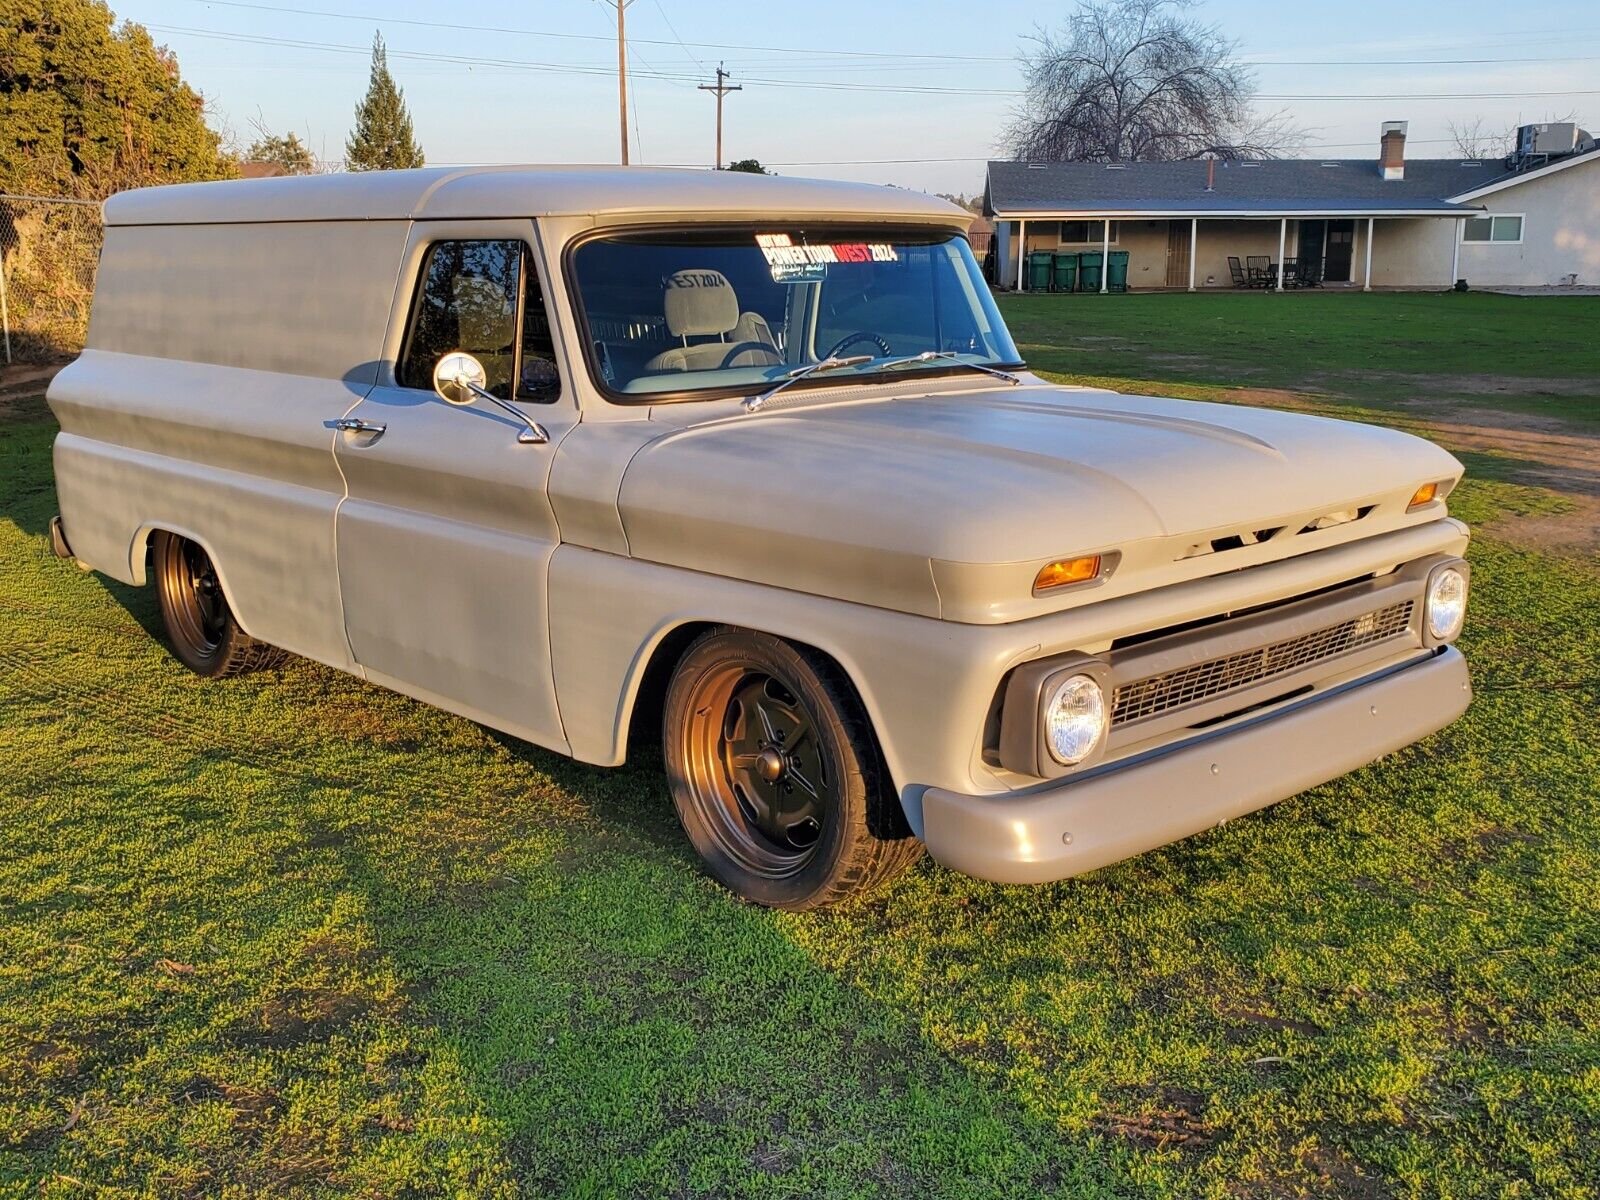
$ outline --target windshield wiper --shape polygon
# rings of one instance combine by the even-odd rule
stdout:
[[[777,384],[760,394],[743,400],[743,406],[746,412],[757,412],[774,396],[789,386],[817,373],[853,366],[872,361],[872,355],[857,355],[842,357],[831,357],[788,371]]]
[[[1018,376],[1009,372],[971,361],[954,352],[926,351],[916,355],[894,360],[884,364],[879,370],[888,370],[914,364],[945,360],[950,361],[964,367],[979,371],[1017,385],[1023,381]]]

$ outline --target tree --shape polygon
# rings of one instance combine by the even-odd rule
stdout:
[[[1082,5],[1058,31],[1038,30],[1023,57],[1026,91],[1005,137],[1015,157],[1046,161],[1172,161],[1204,157],[1263,158],[1283,154],[1299,137],[1281,115],[1257,118],[1251,103],[1256,87],[1252,71],[1237,56],[1238,45],[1215,27],[1184,16],[1191,0],[1093,0]]]
[[[936,193],[936,196],[970,212],[981,215],[982,211],[982,195],[969,197],[962,193]]]
[[[403,93],[395,83],[387,68],[385,45],[380,33],[374,37],[369,85],[366,95],[356,109],[356,127],[347,139],[345,165],[347,170],[358,171],[415,168],[424,166],[424,155],[414,136],[413,124],[404,102]]]
[[[1453,155],[1465,160],[1486,160],[1502,158],[1509,154],[1514,142],[1515,128],[1493,130],[1486,127],[1484,120],[1480,117],[1469,121],[1447,121],[1447,131]]]
[[[313,154],[292,130],[281,137],[263,131],[258,131],[260,135],[242,154],[246,162],[263,162],[277,164],[287,175],[309,175],[316,171],[317,163]]]
[[[207,126],[204,99],[181,79],[175,55],[154,43],[146,29],[129,21],[114,28],[111,10],[97,0],[0,0],[0,190],[101,198],[121,188],[142,184],[223,178],[234,174],[232,160],[222,152],[220,135]]]
[[[766,175],[770,174],[757,159],[749,158],[732,162],[724,169],[728,171]]]

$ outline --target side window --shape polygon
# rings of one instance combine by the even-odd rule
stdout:
[[[431,390],[433,367],[446,352],[463,349],[484,364],[487,389],[502,400],[511,398],[521,356],[521,386],[517,389],[518,399],[549,400],[560,394],[560,380],[555,368],[552,338],[536,274],[528,261],[525,244],[519,240],[452,241],[436,242],[427,253],[399,366],[398,381],[404,387]],[[519,290],[527,279],[528,286],[520,345],[517,332]]]

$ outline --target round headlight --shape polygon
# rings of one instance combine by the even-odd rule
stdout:
[[[1068,677],[1055,687],[1046,703],[1044,717],[1049,752],[1058,763],[1070,766],[1081,762],[1095,750],[1106,731],[1107,716],[1104,692],[1095,679],[1087,675],[1077,674]]]
[[[1446,567],[1434,573],[1429,582],[1426,604],[1426,617],[1428,632],[1433,640],[1443,642],[1453,639],[1460,633],[1464,621],[1468,588],[1465,575],[1454,567]]]

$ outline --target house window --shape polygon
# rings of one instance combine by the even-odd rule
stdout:
[[[1494,215],[1470,218],[1466,221],[1462,239],[1467,242],[1521,243],[1523,233],[1523,215]]]
[[[1063,245],[1101,245],[1104,238],[1103,221],[1072,220],[1060,222],[1058,241]],[[1118,230],[1119,222],[1114,221],[1110,222],[1110,241],[1114,243],[1118,241]]]

